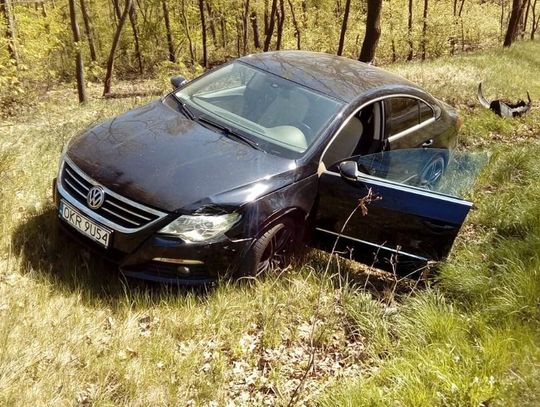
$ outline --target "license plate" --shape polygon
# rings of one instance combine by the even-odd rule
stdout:
[[[89,219],[64,201],[60,200],[59,210],[60,216],[68,223],[78,231],[108,249],[111,239],[112,231],[101,226]]]

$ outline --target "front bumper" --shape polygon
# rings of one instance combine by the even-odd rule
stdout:
[[[252,238],[240,239],[232,239],[224,235],[212,241],[199,243],[188,243],[177,238],[162,236],[155,233],[165,225],[161,224],[133,233],[123,233],[114,229],[110,247],[106,249],[85,236],[62,219],[59,213],[57,215],[62,229],[81,244],[106,259],[118,265],[121,272],[127,276],[141,279],[187,285],[203,284],[213,281],[220,275],[233,274],[237,270],[244,255],[252,242]],[[58,209],[61,198],[65,199],[58,190],[56,180],[53,184],[55,205]]]

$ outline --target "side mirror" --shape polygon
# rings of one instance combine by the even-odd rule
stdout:
[[[340,163],[339,167],[340,175],[345,179],[351,181],[356,181],[358,177],[359,173],[357,163],[353,161],[345,161],[341,163]]]
[[[182,86],[188,82],[183,76],[175,76],[170,79],[170,81],[173,88],[173,89],[177,89]]]

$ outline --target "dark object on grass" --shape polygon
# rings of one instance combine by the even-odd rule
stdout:
[[[76,136],[67,146],[54,188],[59,220],[64,229],[89,248],[119,264],[124,273],[133,277],[186,284],[203,283],[225,274],[250,278],[287,263],[287,258],[306,236],[313,236],[309,244],[337,247],[336,237],[369,265],[384,265],[401,271],[401,266],[411,264],[417,269],[446,257],[472,203],[437,191],[438,186],[464,178],[464,172],[444,177],[453,154],[460,122],[456,110],[407,80],[373,66],[328,54],[294,51],[254,54],[230,62],[188,82],[176,76],[171,83],[176,89],[161,99],[115,117]],[[376,198],[365,215],[355,209],[370,190]]]
[[[532,103],[529,92],[527,91],[528,103],[520,99],[517,103],[513,103],[503,100],[498,99],[490,102],[484,97],[482,90],[482,83],[480,82],[478,86],[478,90],[477,95],[479,102],[485,107],[491,110],[496,114],[501,117],[511,118],[515,117],[519,117],[526,113],[531,107]]]

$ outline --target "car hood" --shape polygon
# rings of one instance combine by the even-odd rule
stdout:
[[[211,130],[188,118],[158,101],[132,110],[86,131],[71,141],[66,154],[80,169],[97,182],[115,192],[139,202],[167,211],[192,211],[206,204],[240,205],[281,187],[293,181],[295,162],[263,152]]]

